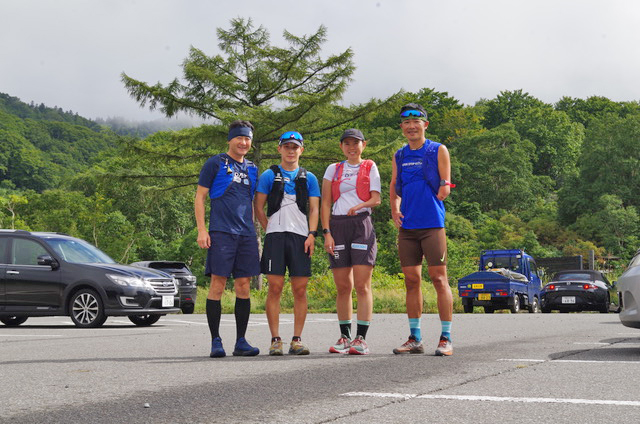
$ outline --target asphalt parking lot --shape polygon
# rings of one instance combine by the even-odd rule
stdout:
[[[123,422],[134,423],[285,422],[289,423],[410,422],[488,423],[493,422],[623,422],[640,415],[640,332],[620,325],[617,314],[463,314],[453,317],[454,357],[433,357],[439,331],[437,315],[424,315],[422,324],[427,351],[426,355],[395,356],[391,350],[406,340],[408,333],[406,315],[376,314],[367,338],[372,354],[360,357],[328,353],[328,347],[339,338],[335,314],[309,314],[303,337],[313,351],[308,357],[267,357],[270,336],[264,315],[252,315],[247,339],[262,350],[259,357],[210,359],[208,329],[205,315],[176,315],[164,317],[153,327],[135,327],[125,318],[110,318],[100,329],[77,329],[68,318],[32,318],[18,328],[0,327],[0,397],[0,422],[15,423]],[[235,331],[233,315],[224,315],[221,333],[228,353],[232,350]],[[292,315],[281,317],[281,334],[286,341],[291,337]]]

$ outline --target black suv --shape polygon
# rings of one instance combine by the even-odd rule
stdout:
[[[181,309],[184,314],[192,314],[194,311],[197,293],[196,278],[188,267],[184,262],[168,261],[142,261],[129,264],[133,266],[150,268],[159,270],[165,272],[175,278],[178,284],[178,288],[180,297],[180,305]]]
[[[32,316],[69,316],[77,327],[100,327],[109,316],[127,316],[134,324],[144,326],[154,324],[163,314],[180,312],[175,278],[160,271],[139,268],[118,264],[103,252],[83,240],[57,233],[30,232],[22,230],[0,230],[0,321],[9,326],[18,326]]]

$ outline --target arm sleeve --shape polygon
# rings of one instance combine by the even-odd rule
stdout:
[[[263,172],[260,176],[257,187],[257,192],[265,194],[269,194],[271,190],[275,176],[271,169],[267,169],[267,170]]]
[[[213,181],[219,170],[220,166],[219,156],[213,156],[206,161],[201,170],[199,176],[198,185],[209,188],[211,188]]]
[[[329,165],[326,170],[323,179],[325,179],[330,181],[332,180],[335,173],[336,163]]]
[[[370,173],[370,191],[376,191],[380,193],[381,191],[381,184],[379,171],[376,164],[374,163],[371,168]]]
[[[317,178],[315,175],[310,172],[307,172],[307,185],[308,189],[309,197],[321,197],[321,194]]]

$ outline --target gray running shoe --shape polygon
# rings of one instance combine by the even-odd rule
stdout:
[[[351,343],[350,349],[348,353],[352,355],[365,355],[369,354],[369,350],[367,344],[362,336],[358,335]]]
[[[414,354],[424,354],[424,347],[422,342],[417,340],[411,335],[408,340],[398,348],[393,349],[393,354],[405,354],[409,353]]]
[[[438,346],[435,352],[436,357],[437,356],[451,356],[453,352],[452,344],[451,340],[444,336],[441,336],[439,342]]]
[[[348,338],[343,334],[337,342],[337,343],[329,348],[329,352],[332,353],[339,353],[346,354],[350,351],[351,340]]]
[[[269,350],[269,355],[272,356],[282,356],[283,354],[283,344],[282,340],[279,339],[272,342],[272,343]]]
[[[310,351],[307,345],[305,344],[300,340],[301,341],[291,341],[289,351],[288,353],[291,355],[309,355]]]

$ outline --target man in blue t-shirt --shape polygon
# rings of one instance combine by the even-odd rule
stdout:
[[[198,233],[197,242],[199,247],[208,249],[205,271],[206,275],[212,277],[206,303],[207,318],[212,338],[211,357],[222,357],[226,355],[219,332],[221,313],[221,298],[226,285],[227,278],[233,275],[236,298],[235,307],[236,329],[237,337],[233,356],[257,356],[260,350],[249,345],[245,338],[250,312],[250,277],[260,274],[258,244],[253,221],[252,202],[257,183],[258,168],[250,161],[245,158],[251,147],[254,128],[250,122],[237,120],[230,124],[228,135],[228,151],[214,156],[207,160],[201,170],[195,197],[195,215]],[[210,217],[208,230],[205,223],[206,198],[210,198]]]
[[[445,210],[443,202],[450,194],[450,188],[455,186],[450,183],[451,168],[449,152],[444,145],[426,139],[425,132],[429,124],[425,110],[420,104],[410,103],[401,108],[400,117],[401,121],[400,126],[408,144],[396,152],[392,164],[392,180],[390,186],[390,200],[392,217],[395,225],[399,228],[398,241],[398,253],[405,278],[407,315],[409,320],[410,334],[409,339],[401,346],[393,350],[395,354],[416,353],[424,353],[420,328],[423,303],[421,284],[422,260],[426,258],[429,275],[437,294],[437,302],[442,330],[438,346],[435,353],[440,356],[450,356],[453,352],[450,332],[453,309],[453,299],[447,276],[446,261],[447,252],[445,228]]]
[[[303,135],[295,131],[287,131],[279,139],[278,151],[281,156],[281,164],[276,168],[267,170],[260,176],[255,201],[255,214],[262,227],[266,231],[261,262],[261,272],[267,275],[268,291],[265,308],[272,338],[269,355],[278,356],[283,354],[283,344],[279,332],[280,299],[284,283],[285,273],[288,268],[294,300],[294,324],[293,335],[288,354],[303,355],[309,354],[309,348],[300,340],[307,313],[307,302],[306,291],[308,280],[311,274],[311,257],[313,253],[318,224],[320,191],[317,179],[313,174],[299,167],[299,159],[304,149]],[[263,209],[267,203],[267,214]]]

